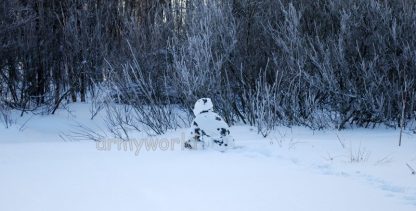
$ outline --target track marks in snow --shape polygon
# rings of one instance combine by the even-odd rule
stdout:
[[[383,191],[386,197],[395,198],[400,200],[409,205],[416,206],[416,188],[399,186],[387,181],[374,176],[368,174],[364,174],[359,171],[356,171],[352,173],[348,173],[344,171],[339,170],[335,170],[331,165],[327,164],[320,164],[312,166],[316,171],[324,175],[329,175],[349,178],[350,179],[364,184]],[[416,183],[416,177],[415,180]]]

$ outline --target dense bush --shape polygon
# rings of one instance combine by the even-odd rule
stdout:
[[[46,0],[34,1],[6,0],[0,4],[0,62],[1,76],[0,91],[2,103],[16,109],[29,110],[42,106],[50,113],[61,103],[69,101],[85,100],[89,92],[97,96],[97,88],[105,81],[106,87],[117,92],[114,96],[133,106],[142,115],[139,122],[146,124],[159,134],[172,127],[165,124],[173,122],[172,109],[160,106],[172,103],[188,112],[196,99],[207,96],[212,98],[216,107],[229,123],[242,122],[257,126],[260,132],[265,135],[277,125],[305,125],[316,129],[328,127],[344,128],[351,124],[367,127],[382,123],[393,127],[398,126],[403,116],[407,122],[416,116],[416,2],[412,0],[346,0],[297,0],[242,0],[238,1],[202,0],[110,0]],[[153,109],[143,111],[145,104]]]

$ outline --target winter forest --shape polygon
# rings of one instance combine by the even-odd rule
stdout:
[[[140,201],[144,210],[194,210],[195,206],[208,210],[337,210],[413,210],[416,206],[416,171],[416,4],[416,0],[35,0],[2,0],[0,4],[0,187],[0,210],[120,210],[138,210],[130,203]],[[156,142],[155,148],[134,141],[139,137],[180,137],[190,129],[196,143],[187,142],[181,146],[192,149],[212,139],[212,143],[232,149],[203,152],[173,150],[173,142]],[[113,151],[131,149],[152,151],[166,143],[171,153],[143,153],[137,158],[112,152],[105,155],[90,149],[109,138],[120,141],[113,145]],[[193,202],[185,206],[169,197],[179,193],[188,195]],[[109,198],[111,194],[128,195],[127,199],[116,196],[114,203],[96,207],[93,203]],[[171,175],[179,183],[162,183],[158,186],[148,184],[159,183],[160,175]],[[196,180],[184,179],[183,171],[193,178],[201,177],[213,179],[194,187]],[[26,193],[32,195],[24,206],[12,203]],[[108,189],[101,189],[111,178],[123,178],[124,183],[115,183]],[[67,198],[55,195],[55,191],[63,191],[79,203],[67,202]],[[28,178],[49,178],[40,172],[48,172],[54,179],[41,179],[33,185]],[[77,192],[92,189],[90,202]],[[224,199],[221,207],[209,193],[214,192]],[[138,178],[149,183],[133,183],[133,189],[125,184]],[[301,182],[310,180],[316,185],[311,187]],[[84,173],[90,177],[98,180],[83,180]],[[265,178],[261,181],[251,182],[251,178]],[[339,185],[343,193],[331,189]],[[34,166],[24,163],[33,158]],[[62,184],[64,189],[53,189]],[[196,197],[202,194],[206,201]],[[169,171],[173,166],[180,170]]]
[[[32,1],[9,0],[1,2],[0,99],[2,113],[10,109],[18,109],[25,113],[41,108],[43,114],[51,114],[66,103],[80,101],[115,102],[133,105],[135,112],[146,110],[144,116],[138,116],[136,120],[151,126],[158,134],[177,124],[175,115],[171,113],[171,105],[177,105],[187,113],[195,101],[203,96],[212,96],[219,111],[230,124],[238,122],[257,126],[260,132],[265,134],[276,125],[302,125],[316,129],[331,127],[342,129],[352,124],[362,127],[373,127],[379,124],[397,127],[415,118],[416,104],[416,3],[411,0],[394,0],[390,1],[374,0],[319,0],[315,1],[303,0],[294,1],[278,0],[232,0],[228,1],[212,0],[139,0],[68,0],[62,1],[46,0]]]

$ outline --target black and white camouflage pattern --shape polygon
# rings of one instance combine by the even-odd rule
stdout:
[[[185,144],[185,147],[191,149],[203,149],[212,148],[222,150],[233,147],[235,142],[231,136],[228,124],[216,113],[213,110],[213,106],[212,102],[210,98],[202,98],[197,101],[193,110],[195,115],[196,116],[191,125],[190,138]]]

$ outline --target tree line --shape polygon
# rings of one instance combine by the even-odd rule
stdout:
[[[411,121],[416,115],[416,2],[412,0],[319,0],[313,1],[303,0],[107,0],[5,0],[0,5],[0,108],[18,109],[24,113],[42,108],[45,113],[52,113],[64,103],[100,99],[107,96],[103,101],[134,106],[140,124],[144,124],[161,134],[172,126],[173,120],[178,118],[172,111],[179,108],[188,114],[194,102],[201,97],[211,97],[217,110],[232,124],[239,122],[257,126],[259,132],[265,135],[277,125],[303,125],[317,129],[329,127],[345,128],[351,125],[370,127],[380,124],[396,127]],[[112,123],[131,125],[128,121],[115,121]],[[118,113],[114,108],[109,113]]]

